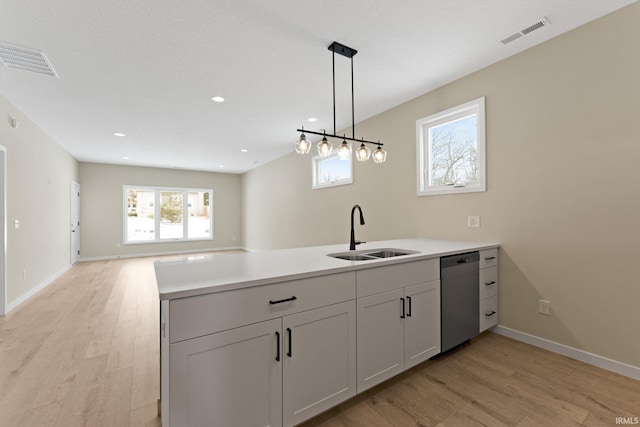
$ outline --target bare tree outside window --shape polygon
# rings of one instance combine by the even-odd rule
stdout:
[[[473,115],[461,119],[430,128],[429,132],[431,165],[430,172],[431,185],[459,185],[477,181],[477,116]]]

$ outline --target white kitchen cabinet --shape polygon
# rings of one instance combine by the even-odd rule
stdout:
[[[283,425],[287,427],[295,425],[332,407],[356,394],[356,312],[355,301],[350,301],[293,315],[283,318],[284,355],[283,360]]]
[[[170,354],[171,366],[169,375],[170,385],[170,426],[282,426],[282,363],[276,360],[278,351],[278,337],[281,333],[282,319],[276,319],[184,341],[171,345]],[[280,361],[282,357],[282,348],[280,348]]]
[[[169,323],[169,336],[163,336],[162,347],[171,356],[162,360],[162,369],[168,371],[161,388],[170,396],[162,420],[169,419],[170,426],[293,426],[355,395],[356,391],[356,334],[355,273],[341,273],[260,287],[212,294],[172,301],[172,305],[165,304],[162,309],[163,319]],[[193,330],[187,327],[186,320],[194,318],[194,311],[210,321],[197,321]],[[335,300],[336,294],[347,301],[321,306]],[[274,317],[278,318],[252,323],[254,319]],[[195,337],[200,331],[215,332]],[[226,315],[217,319],[210,314]],[[342,285],[338,292],[334,292],[337,284]],[[243,324],[228,330],[229,325]]]
[[[396,375],[404,370],[404,332],[403,321],[401,317],[402,309],[403,288],[357,299],[357,346],[358,350],[357,367],[357,387],[358,393]]]
[[[498,324],[498,248],[480,251],[479,278],[479,332],[482,332]]]
[[[412,367],[440,353],[440,283],[438,280],[405,288],[406,316],[404,320],[405,353],[404,364],[405,369]]]
[[[415,365],[424,361],[440,352],[440,280],[425,281],[425,279],[439,279],[438,260],[427,260],[399,265],[387,266],[365,270],[357,273],[358,292],[367,295],[357,299],[357,332],[358,351],[357,374],[358,392],[361,392]]]

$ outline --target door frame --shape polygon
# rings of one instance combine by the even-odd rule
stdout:
[[[7,264],[7,196],[6,192],[7,184],[6,185],[7,177],[6,167],[7,161],[7,152],[6,147],[0,145],[0,204],[0,263],[0,315],[6,314],[7,310],[7,306],[6,299],[7,291],[6,287],[7,283],[7,272],[6,270]]]
[[[80,257],[79,250],[80,252],[80,184],[74,181],[71,181],[70,186],[70,264],[73,265],[79,261]],[[76,218],[74,218],[74,206],[77,202],[77,206],[75,206]],[[73,224],[77,221],[77,224]]]

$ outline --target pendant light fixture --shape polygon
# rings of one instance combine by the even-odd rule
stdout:
[[[378,142],[368,141],[362,138],[358,141],[355,137],[354,96],[353,57],[358,51],[334,41],[327,49],[332,51],[333,67],[333,123],[334,125],[333,134],[328,134],[325,132],[318,132],[306,130],[303,128],[296,130],[301,133],[295,145],[297,154],[306,154],[310,152],[311,144],[304,133],[323,136],[323,138],[317,145],[318,154],[323,157],[328,155],[333,151],[333,146],[326,137],[342,139],[342,143],[337,148],[338,155],[340,159],[349,159],[352,153],[352,147],[347,141],[353,141],[361,143],[355,154],[356,159],[363,162],[373,158],[374,163],[380,164],[386,162],[387,152],[382,148],[383,144],[378,139]],[[346,135],[339,137],[336,133],[336,114],[335,91],[335,54],[337,53],[351,60],[351,89],[352,111],[352,137],[346,137]],[[372,157],[372,150],[364,144],[372,144],[377,146]]]

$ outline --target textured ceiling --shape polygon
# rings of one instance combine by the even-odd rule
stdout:
[[[630,0],[450,0],[320,0],[192,0],[185,2],[163,0],[109,1],[65,0],[1,0],[0,42],[43,51],[59,78],[0,66],[0,93],[81,161],[241,173],[292,151],[297,127],[333,130],[330,43],[336,40],[359,51],[354,58],[356,123],[629,4]],[[337,130],[351,124],[349,60],[336,56]],[[552,23],[504,46],[498,42],[544,17]],[[213,103],[210,98],[216,94],[225,97],[225,103]],[[307,117],[318,117],[317,123],[307,123]],[[126,137],[114,137],[114,132],[125,133]],[[355,135],[370,139],[376,135]],[[386,146],[392,156],[392,143]]]

